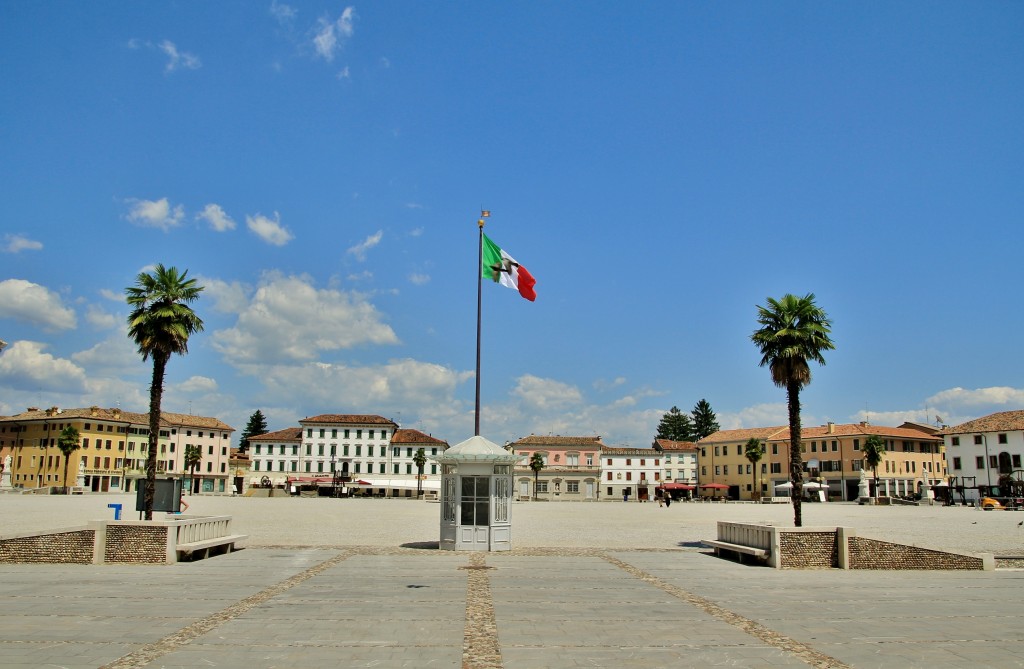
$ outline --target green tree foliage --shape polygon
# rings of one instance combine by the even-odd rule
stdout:
[[[152,358],[153,368],[150,392],[149,423],[149,437],[143,505],[145,520],[152,520],[156,473],[156,467],[163,385],[167,362],[172,354],[186,355],[190,336],[203,330],[203,323],[189,305],[196,300],[203,289],[195,280],[187,278],[188,271],[180,272],[174,267],[167,268],[158,263],[151,273],[142,272],[137,276],[135,285],[125,289],[127,303],[133,309],[128,317],[128,335],[135,343],[144,361]]]
[[[534,499],[537,499],[537,488],[540,471],[544,469],[546,465],[542,454],[538,452],[534,452],[531,457],[529,463],[529,467],[534,473],[535,480],[534,491]]]
[[[239,452],[244,453],[248,451],[249,445],[249,441],[252,437],[264,434],[268,432],[268,427],[266,418],[258,408],[250,417],[248,422],[240,437],[239,446]]]
[[[752,499],[760,499],[760,487],[757,483],[758,470],[757,465],[764,456],[766,449],[765,444],[758,439],[752,437],[746,443],[744,449],[744,455],[749,462],[753,465],[752,470]]]
[[[816,305],[813,292],[801,298],[788,294],[779,300],[768,297],[766,306],[758,306],[757,322],[760,326],[750,337],[762,355],[760,366],[768,366],[774,383],[778,386],[786,389],[790,432],[790,479],[793,484],[791,492],[795,526],[802,527],[801,502],[803,475],[803,464],[801,450],[800,390],[811,382],[810,360],[825,365],[823,352],[836,348],[830,337],[831,323],[824,310]]]
[[[66,496],[69,490],[67,481],[69,464],[71,455],[80,448],[80,435],[78,429],[71,425],[67,425],[61,432],[58,438],[57,445],[64,457],[63,491]]]
[[[675,441],[693,441],[694,429],[689,415],[682,412],[677,406],[673,406],[662,418],[657,429],[656,439],[663,439]]]
[[[874,497],[878,498],[878,474],[877,470],[886,453],[886,445],[884,440],[877,435],[869,435],[862,446],[862,450],[866,466],[873,471],[874,487]]]
[[[711,406],[705,399],[701,399],[694,407],[691,413],[693,422],[693,441],[697,441],[717,432],[720,428],[716,415]]]
[[[417,482],[417,497],[422,496],[422,480],[424,469],[427,459],[424,448],[420,447],[415,453],[413,457],[413,461],[417,468],[418,475]]]
[[[198,488],[195,476],[195,471],[202,459],[202,451],[200,446],[196,445],[186,445],[184,457],[184,465],[186,470],[190,472],[190,493],[196,492]]]

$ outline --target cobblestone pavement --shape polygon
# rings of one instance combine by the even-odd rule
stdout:
[[[348,546],[312,548],[251,548],[216,558],[171,566],[0,565],[4,594],[0,615],[0,662],[5,667],[447,667],[469,669],[543,669],[547,667],[689,667],[708,664],[741,667],[1014,667],[1024,665],[1021,588],[1024,572],[903,572],[781,571],[724,561],[700,549],[628,550],[518,548],[506,553],[454,553],[425,542],[414,547]]]
[[[714,537],[717,519],[792,524],[789,506],[674,504],[669,510],[653,504],[514,504],[512,552],[458,553],[437,550],[439,505],[404,500],[250,499],[195,497],[190,502],[199,515],[231,514],[236,532],[250,534],[249,548],[226,556],[169,566],[0,565],[0,665],[7,667],[450,667],[466,669],[534,669],[576,667],[654,668],[720,665],[739,667],[1024,667],[1023,602],[1024,569],[999,569],[994,572],[781,571],[720,560],[699,546],[700,539]],[[1021,555],[1022,514],[936,507],[882,508],[820,503],[805,506],[805,525],[847,525],[862,535],[944,549]],[[123,495],[64,498],[0,495],[0,536],[35,529],[56,529],[111,515],[106,503],[127,501]]]

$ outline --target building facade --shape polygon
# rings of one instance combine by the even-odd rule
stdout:
[[[428,457],[438,455],[448,448],[447,442],[417,430],[401,429],[393,421],[374,415],[326,414],[300,420],[300,426],[250,437],[250,485],[281,487],[293,482],[343,486],[345,493],[406,497],[414,496],[418,489],[437,491],[440,479],[436,463],[430,461]],[[415,461],[416,452],[422,448],[427,459],[421,480]]]
[[[515,498],[523,501],[533,499],[549,501],[598,501],[600,494],[600,459],[604,446],[599,437],[543,436],[531,435],[510,444],[505,448],[524,458],[514,466]],[[537,452],[543,460],[545,466],[535,475],[529,464],[532,457]]]
[[[941,430],[940,435],[944,441],[946,462],[954,499],[963,502],[977,502],[982,496],[1006,494],[998,488],[1008,478],[1019,482],[1024,474],[1022,463],[1024,456],[1024,410],[993,413],[983,417]]]
[[[676,441],[658,438],[654,443],[654,449],[662,454],[663,481],[696,486],[699,480],[698,475],[699,470],[698,461],[699,447],[694,442]]]
[[[872,425],[866,421],[852,424],[834,424],[803,428],[801,452],[804,480],[818,485],[825,499],[857,500],[862,471],[865,467],[862,446],[869,436],[877,435],[886,443],[886,452],[878,469],[879,496],[911,497],[920,493],[923,482],[933,485],[945,480],[946,469],[941,438],[927,430],[908,424],[898,427]],[[727,485],[729,499],[747,499],[770,496],[789,496],[784,487],[789,480],[789,426],[717,431],[699,442],[701,486],[709,482]],[[765,444],[765,454],[755,467],[745,456],[746,444],[752,437]],[[865,477],[873,480],[875,472],[865,471]]]
[[[664,458],[660,452],[651,448],[628,448],[604,447],[601,453],[601,481],[606,502],[615,500],[644,502],[655,499],[655,490],[662,482],[662,463]]]
[[[0,418],[0,437],[9,447],[12,458],[11,484],[15,487],[28,488],[63,486],[82,488],[95,492],[132,492],[140,479],[144,481],[149,441],[149,414],[94,407],[63,409],[53,407],[43,410],[31,407],[21,414]],[[215,418],[163,412],[161,418],[157,447],[157,476],[179,478],[185,476],[184,445],[194,443],[204,448],[204,458],[209,467],[207,492],[225,492],[232,428]],[[69,425],[79,431],[79,447],[66,462],[57,445],[61,431]]]

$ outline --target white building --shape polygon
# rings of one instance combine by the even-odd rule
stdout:
[[[694,442],[677,441],[662,439],[656,439],[654,448],[662,453],[663,458],[662,465],[663,470],[662,481],[693,485],[698,485],[698,462],[699,448]]]
[[[292,427],[286,429],[250,437],[248,453],[250,461],[250,485],[263,485],[264,477],[273,486],[284,486],[286,478],[299,476],[301,461],[302,428]],[[326,473],[324,478],[330,478],[330,474]]]
[[[662,462],[664,458],[660,452],[650,448],[624,448],[604,447],[601,452],[601,483],[605,500],[644,501],[654,500],[655,488],[662,483]]]
[[[945,455],[949,476],[954,478],[954,499],[960,500],[961,491],[965,501],[976,501],[989,492],[989,488],[998,486],[1001,476],[1011,476],[1017,480],[1023,473],[1022,460],[1024,456],[1024,410],[994,413],[941,431],[945,446]]]
[[[284,486],[289,480],[305,483],[332,482],[336,471],[340,484],[353,493],[413,497],[420,486],[425,491],[439,491],[440,476],[436,463],[428,459],[445,452],[448,446],[446,442],[416,430],[398,429],[397,424],[379,416],[326,414],[302,419],[299,426],[255,436],[249,439],[250,483],[256,485]],[[417,483],[419,475],[414,456],[421,447],[427,459],[421,483]]]

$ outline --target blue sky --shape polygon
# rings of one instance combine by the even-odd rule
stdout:
[[[195,308],[207,326],[168,367],[164,409],[219,417],[240,430],[257,407],[277,430],[317,413],[377,413],[457,444],[473,433],[478,210],[492,210],[486,233],[538,278],[534,304],[497,285],[483,285],[482,433],[498,443],[531,434],[602,435],[607,445],[647,446],[664,411],[708,399],[725,428],[786,423],[785,403],[749,339],[765,297],[813,292],[832,320],[836,347],[804,393],[804,423],[944,419],[949,424],[1024,405],[1020,260],[1024,199],[1024,4],[1005,2],[558,3],[104,2],[0,4],[0,339],[0,414],[32,407],[106,405],[146,411],[150,370],[126,338],[124,288],[157,262],[189,270],[206,288]]]

